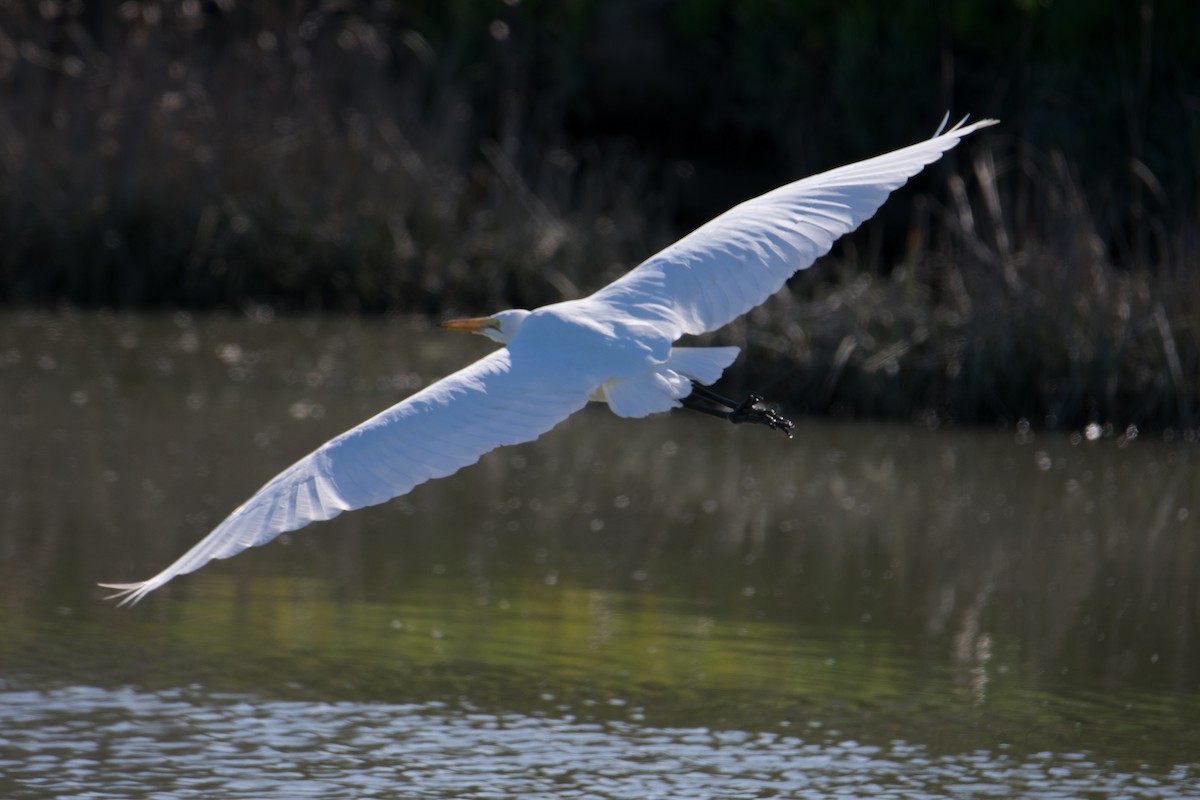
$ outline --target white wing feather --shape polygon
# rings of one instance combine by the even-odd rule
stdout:
[[[194,571],[211,560],[226,558],[316,521],[327,520],[345,511],[381,503],[403,494],[427,480],[447,476],[479,460],[482,455],[498,447],[533,440],[584,406],[595,379],[589,373],[539,369],[536,359],[515,360],[506,347],[441,380],[330,441],[276,476],[173,564],[146,581],[129,584],[101,584],[116,590],[122,605],[134,602],[177,576]]]
[[[996,120],[987,119],[968,125],[959,124],[933,138],[905,148],[790,183],[728,210],[584,300],[609,306],[613,312],[651,321],[671,340],[720,328],[758,305],[781,288],[790,277],[829,251],[837,238],[852,231],[877,211],[889,194],[976,129],[996,124]]]
[[[499,446],[533,440],[585,405],[590,394],[606,381],[659,375],[656,370],[670,359],[670,343],[685,333],[696,334],[719,328],[769,298],[795,273],[829,251],[834,241],[873,215],[890,193],[969,134],[996,121],[984,120],[968,125],[959,124],[925,142],[791,183],[734,207],[591,296],[534,311],[510,345],[449,376],[325,444],[275,477],[172,565],[147,581],[129,584],[104,584],[128,605],[177,576],[341,512],[387,501],[430,479],[448,476]],[[664,408],[673,405],[679,391],[666,391]]]

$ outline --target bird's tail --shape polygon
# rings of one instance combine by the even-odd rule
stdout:
[[[710,385],[720,378],[724,370],[736,359],[740,352],[740,348],[732,346],[726,347],[673,347],[667,360],[666,367],[702,384]]]

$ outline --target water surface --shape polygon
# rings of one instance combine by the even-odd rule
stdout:
[[[131,610],[105,604],[95,582],[143,579],[170,562],[275,472],[333,435],[486,351],[488,343],[400,321],[292,320],[20,314],[0,320],[0,797],[964,797],[1200,797],[1200,610],[1196,449],[1190,438],[1097,429],[1071,435],[799,421],[796,440],[678,412],[633,422],[590,408],[534,443],[493,453],[477,465],[386,505],[349,514],[178,579]]]

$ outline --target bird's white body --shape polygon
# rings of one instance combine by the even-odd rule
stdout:
[[[996,121],[986,120],[953,128],[909,147],[794,182],[730,209],[589,297],[545,306],[534,311],[510,310],[463,325],[507,346],[420,391],[325,444],[272,479],[181,558],[150,579],[135,584],[105,584],[130,604],[177,576],[314,522],[400,496],[424,481],[450,475],[497,447],[533,440],[593,400],[603,401],[619,416],[640,417],[674,408],[693,391],[693,383],[712,384],[738,355],[737,347],[675,347],[679,337],[718,329],[765,300],[798,271],[829,251],[834,241],[873,215],[890,193],[969,134]]]

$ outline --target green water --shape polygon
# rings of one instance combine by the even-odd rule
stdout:
[[[799,421],[795,440],[680,412],[633,422],[592,407],[533,444],[495,452],[473,467],[386,505],[341,516],[177,580],[130,610],[105,603],[95,582],[144,579],[172,560],[275,472],[331,436],[489,349],[487,343],[401,321],[204,319],[32,314],[0,317],[0,797],[72,797],[1200,797],[1200,475],[1192,437],[1021,433]]]

